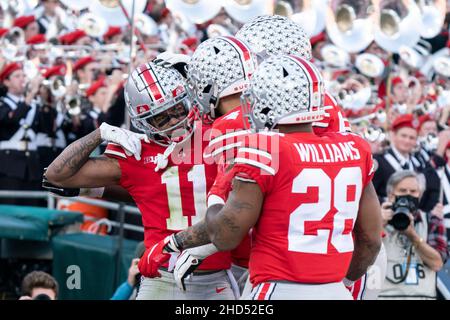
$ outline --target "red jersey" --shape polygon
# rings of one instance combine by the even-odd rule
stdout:
[[[256,181],[264,195],[264,201],[260,216],[252,232],[252,247],[250,259],[250,279],[253,286],[266,281],[281,280],[302,283],[327,283],[343,281],[351,260],[354,246],[352,232],[357,215],[362,191],[373,177],[373,165],[370,147],[361,137],[350,133],[329,133],[319,137],[313,133],[278,134],[269,132],[249,135],[238,152],[232,172],[233,176],[237,179]]]
[[[198,148],[200,153],[200,161],[193,145],[197,141],[196,134],[202,134],[200,127],[193,135],[187,147],[195,152],[182,151],[180,157],[175,156],[181,150],[176,148],[168,160],[167,168],[155,171],[158,154],[163,154],[166,148],[153,142],[149,143],[142,141],[141,161],[137,161],[134,157],[127,155],[123,148],[117,144],[109,143],[104,155],[117,159],[121,169],[120,185],[126,189],[133,198],[142,215],[144,230],[144,241],[147,248],[152,246],[167,236],[184,229],[203,219],[206,213],[206,195],[216,176],[216,164],[206,164],[201,157],[205,143],[202,149]],[[226,252],[220,252],[209,257],[201,264],[200,269],[206,270],[219,269],[228,269],[230,265],[230,255]]]
[[[231,188],[231,184],[233,176],[225,170],[227,164],[231,163],[236,156],[236,152],[242,141],[250,131],[244,129],[244,120],[241,106],[237,106],[224,115],[216,119],[212,126],[210,138],[210,142],[205,150],[205,157],[213,157],[219,165],[219,167],[216,179],[208,194],[208,206],[218,203],[225,203]],[[319,135],[329,132],[347,132],[351,131],[349,123],[343,114],[335,99],[326,92],[324,102],[325,115],[323,120],[313,123],[314,132]],[[232,259],[234,264],[247,268],[251,246],[250,238],[246,236],[240,245],[232,251]],[[245,119],[246,126],[250,127],[247,117]]]
[[[244,128],[244,121],[241,106],[237,106],[224,115],[216,119],[213,123],[209,137],[209,142],[208,146],[205,150],[205,158],[213,157],[218,166],[218,172],[215,181],[208,194],[208,206],[219,203],[224,204],[231,189],[231,183],[232,179],[226,171],[226,167],[235,156],[237,148],[240,144],[240,141],[250,132]],[[248,264],[251,246],[250,236],[246,236],[238,247],[231,251],[231,255],[233,263],[244,268],[248,268]],[[247,118],[245,120],[248,128],[249,127]]]
[[[328,93],[325,93],[324,106],[325,114],[323,120],[312,123],[314,132],[318,135],[320,135],[331,132],[351,132],[351,127],[349,122],[344,115],[336,100]]]

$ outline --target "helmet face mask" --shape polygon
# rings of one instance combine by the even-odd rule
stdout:
[[[173,142],[179,143],[189,138],[193,131],[194,127],[193,121],[190,121],[192,117],[196,118],[195,109],[192,105],[188,97],[187,96],[177,103],[156,114],[147,114],[133,119],[133,125],[140,130],[146,133],[149,138],[155,142],[162,145],[168,145]],[[171,121],[176,121],[176,124],[170,125]]]
[[[124,93],[126,103],[131,120],[134,126],[139,130],[145,133],[149,139],[160,145],[167,146],[174,142],[179,143],[189,138],[194,129],[194,123],[197,118],[196,108],[192,107],[192,99],[184,79],[176,70],[157,66],[152,63],[148,63],[140,66],[133,71],[126,84]]]
[[[187,75],[189,87],[192,91],[196,102],[201,107],[203,115],[207,115],[213,119],[217,117],[216,108],[218,107],[220,99],[241,92],[248,87],[249,79],[252,73],[255,71],[257,63],[256,57],[245,43],[231,36],[225,37],[218,37],[206,40],[195,51],[187,68]]]
[[[324,99],[324,90],[323,81],[319,72],[309,61],[295,56],[286,56],[280,56],[272,57],[263,62],[255,73],[254,73],[250,82],[250,87],[241,95],[241,105],[243,109],[244,116],[248,118],[252,129],[257,131],[265,129],[273,129],[276,125],[283,124],[292,124],[311,123],[322,119],[324,115],[323,103]]]

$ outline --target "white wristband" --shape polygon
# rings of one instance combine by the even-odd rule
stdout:
[[[345,278],[342,280],[343,284],[347,287],[349,287],[353,286],[353,285],[355,281],[353,281],[347,278]]]
[[[97,198],[101,198],[103,195],[105,188],[106,187],[100,187],[96,188],[81,188],[80,191],[80,196],[83,196]]]

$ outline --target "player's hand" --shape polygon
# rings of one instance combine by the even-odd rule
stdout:
[[[162,265],[170,260],[173,253],[175,258],[177,257],[180,251],[176,243],[174,235],[170,235],[172,236],[168,236],[150,248],[146,249],[138,264],[139,272],[145,277],[153,278],[156,277],[162,277],[158,270]],[[173,267],[169,261],[169,266],[168,271],[172,271]]]
[[[204,259],[214,253],[218,252],[218,250],[212,243],[206,245],[184,250],[178,258],[175,265],[174,271],[174,275],[175,281],[177,285],[181,290],[186,291],[185,280],[194,270],[198,268]]]
[[[102,139],[106,141],[111,142],[118,144],[123,147],[128,154],[134,156],[138,162],[141,158],[141,140],[147,138],[142,134],[138,134],[128,130],[114,126],[112,126],[104,122],[99,128]]]
[[[80,188],[66,188],[54,185],[48,181],[45,174],[47,169],[48,168],[44,168],[44,170],[42,182],[42,187],[50,192],[51,192],[60,196],[67,197],[76,197],[80,195]]]
[[[167,68],[172,67],[174,68],[184,76],[182,77],[186,77],[185,65],[186,66],[190,61],[190,56],[182,54],[177,54],[166,51],[158,55],[153,61],[156,65]]]

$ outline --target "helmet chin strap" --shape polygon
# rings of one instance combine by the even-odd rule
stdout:
[[[218,107],[220,99],[219,97],[218,86],[215,84],[213,84],[212,87],[213,92],[211,97],[209,101],[209,105],[210,113],[211,118],[214,119],[216,118],[216,108]]]
[[[156,159],[156,163],[155,172],[159,171],[160,169],[164,169],[167,167],[168,163],[168,158],[175,148],[177,144],[176,142],[172,142],[166,149],[163,154],[159,153],[157,154]]]
[[[158,153],[156,157],[156,163],[155,172],[159,171],[160,169],[164,169],[167,167],[168,163],[168,159],[171,154],[174,150],[177,145],[183,146],[184,143],[189,140],[189,138],[193,133],[195,129],[195,124],[194,126],[190,132],[189,134],[187,130],[186,129],[187,136],[184,137],[181,141],[177,142],[173,141],[166,149],[163,154]]]

